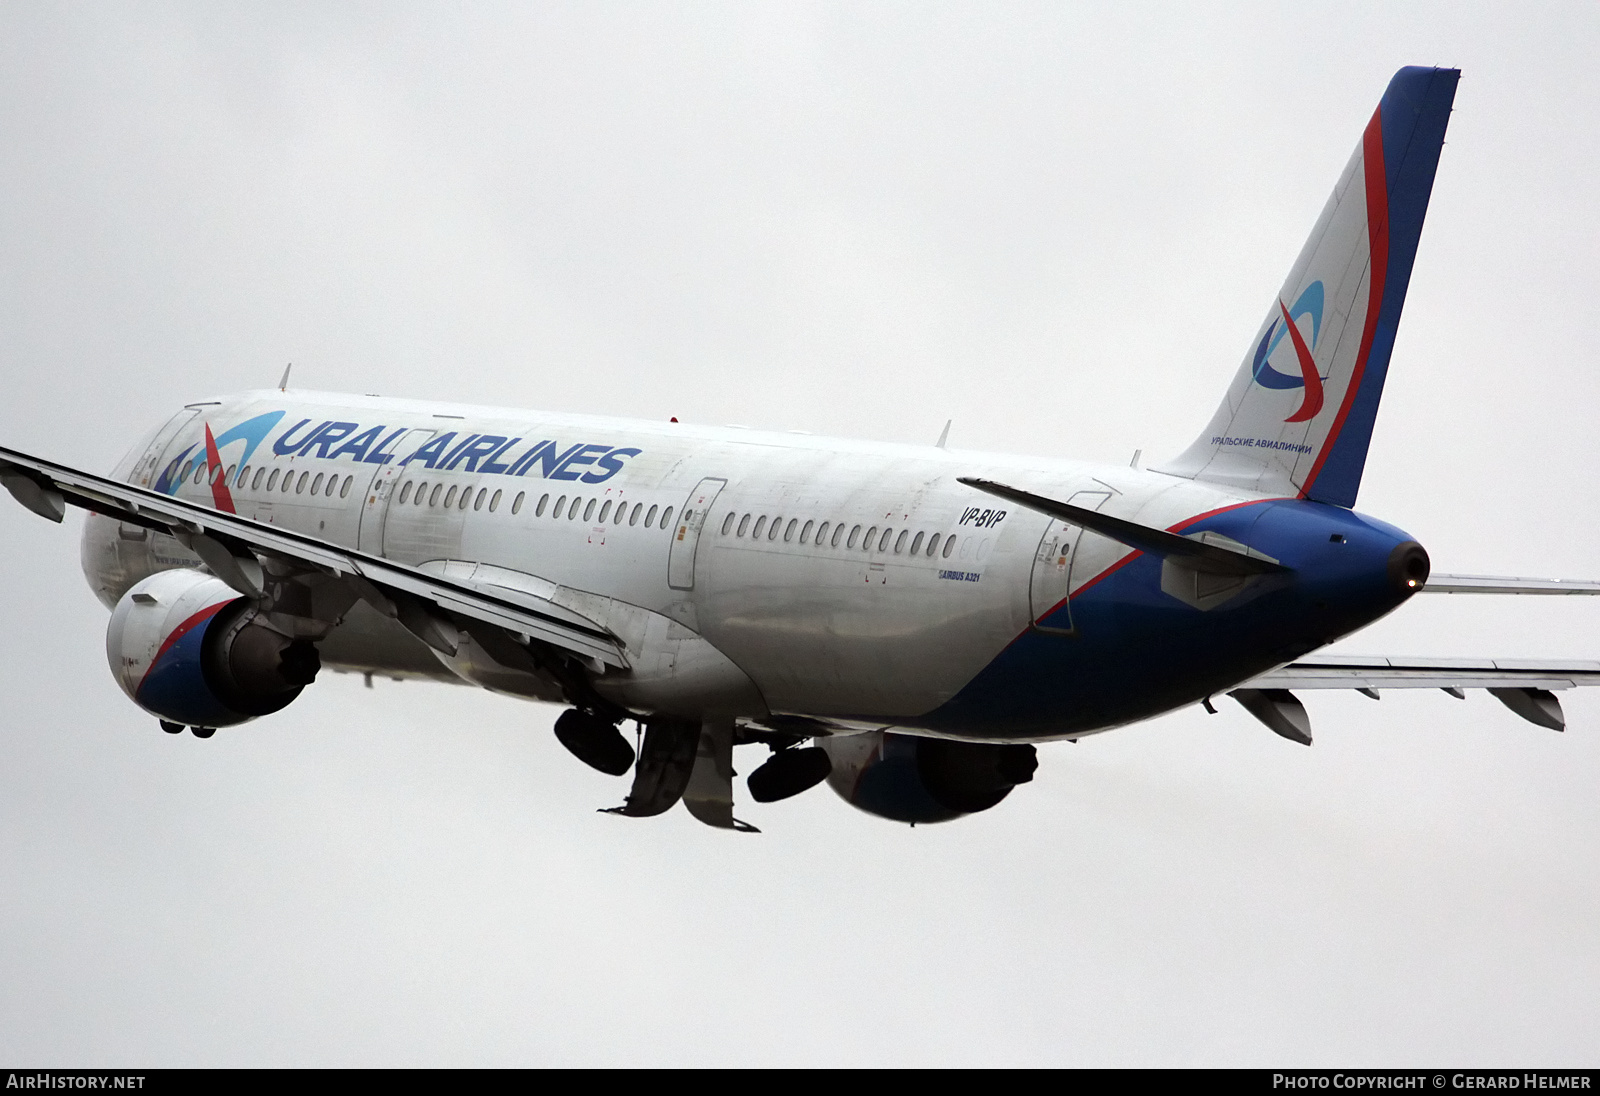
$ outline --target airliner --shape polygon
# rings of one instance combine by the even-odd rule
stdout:
[[[1366,658],[1314,654],[1425,592],[1597,593],[1600,584],[1432,575],[1427,551],[1404,531],[1354,508],[1459,74],[1453,69],[1404,68],[1393,77],[1211,420],[1188,449],[1156,467],[1138,468],[900,444],[318,392],[279,387],[187,404],[138,442],[108,477],[0,447],[0,482],[28,510],[60,522],[68,504],[84,508],[82,568],[110,615],[106,652],[116,684],[166,731],[205,738],[288,706],[323,670],[452,682],[563,707],[554,734],[579,761],[632,781],[617,815],[658,816],[681,801],[696,820],[725,829],[754,829],[734,815],[734,746],[768,751],[744,782],[752,801],[775,802],[826,782],[853,806],[897,822],[937,822],[990,809],[1035,774],[1037,742],[1081,738],[1228,695],[1281,737],[1310,745],[1311,726],[1297,689],[1486,688],[1525,720],[1560,730],[1565,721],[1554,691],[1600,683],[1600,662]]]

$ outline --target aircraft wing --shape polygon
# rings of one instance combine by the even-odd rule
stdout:
[[[526,648],[534,640],[583,659],[598,669],[601,663],[627,669],[628,663],[620,640],[592,620],[530,592],[432,574],[311,536],[224,512],[0,447],[0,483],[25,507],[54,521],[62,521],[67,503],[171,535],[201,558],[215,575],[247,597],[262,599],[280,581],[311,575],[331,577],[386,616],[396,619],[431,647],[455,654],[454,621],[478,638],[487,624]]]
[[[1438,688],[1443,690],[1474,688],[1531,688],[1561,690],[1582,686],[1600,686],[1600,661],[1445,658],[1401,658],[1329,654],[1306,657],[1253,679],[1244,687],[1296,689],[1327,689]]]
[[[1466,688],[1483,688],[1528,722],[1559,731],[1565,729],[1565,718],[1555,692],[1577,687],[1600,686],[1600,661],[1448,658],[1409,658],[1324,654],[1300,659],[1254,678],[1228,693],[1268,728],[1286,738],[1309,746],[1312,740],[1309,716],[1292,690],[1353,689],[1378,700],[1380,689],[1436,688],[1462,699]],[[1206,708],[1215,712],[1207,699]]]

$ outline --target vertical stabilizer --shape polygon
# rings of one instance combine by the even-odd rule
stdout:
[[[1457,70],[1408,67],[1395,74],[1283,287],[1246,352],[1242,365],[1204,434],[1160,472],[1299,497],[1347,507],[1354,505],[1459,75]]]

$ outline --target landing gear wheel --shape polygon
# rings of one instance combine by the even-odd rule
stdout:
[[[180,734],[186,729],[184,725],[166,720],[159,720],[159,724],[162,730],[169,734]]]
[[[208,739],[216,733],[216,728],[211,728],[195,726],[190,729],[195,737],[203,739]]]
[[[580,760],[603,773],[620,776],[629,771],[635,761],[635,751],[613,724],[595,715],[577,710],[568,710],[558,717],[554,729],[555,735],[564,747]]]

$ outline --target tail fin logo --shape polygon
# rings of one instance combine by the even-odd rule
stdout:
[[[1291,307],[1278,300],[1281,321],[1275,318],[1263,336],[1254,355],[1252,369],[1255,382],[1265,388],[1276,389],[1305,388],[1300,408],[1283,421],[1292,423],[1308,421],[1320,411],[1324,403],[1323,378],[1318,371],[1312,354],[1319,340],[1324,307],[1324,286],[1319,279],[1306,286]],[[1271,359],[1286,335],[1290,339],[1298,369],[1298,374],[1281,372],[1272,366]],[[1308,345],[1297,321],[1307,315],[1311,321],[1311,341]]]

